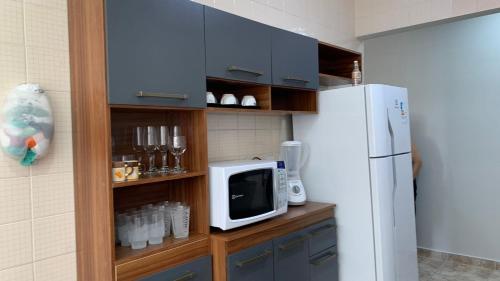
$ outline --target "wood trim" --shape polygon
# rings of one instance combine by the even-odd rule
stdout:
[[[334,217],[335,204],[308,202],[306,205],[298,207],[290,207],[288,213],[282,216],[263,222],[234,230],[224,232],[215,230],[211,236],[211,249],[213,257],[213,281],[227,281],[227,257],[231,254],[251,247],[273,239],[305,228],[309,226],[330,218]]]
[[[113,280],[114,235],[113,228],[113,214],[110,168],[111,161],[110,116],[107,100],[105,34],[104,23],[104,0],[86,0],[84,1],[68,1],[69,42],[70,46],[72,118],[73,126],[73,153],[77,251],[77,270],[78,280],[85,281]]]

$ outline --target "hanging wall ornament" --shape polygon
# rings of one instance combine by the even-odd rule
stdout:
[[[0,133],[0,143],[3,151],[11,157],[20,161],[21,165],[26,166],[33,165],[39,159],[45,156],[48,152],[54,129],[54,124],[52,111],[49,99],[42,89],[37,84],[22,84],[13,89],[7,96],[2,111]]]

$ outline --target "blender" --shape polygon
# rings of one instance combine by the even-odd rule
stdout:
[[[304,205],[306,202],[306,195],[303,184],[300,177],[300,170],[304,164],[302,158],[303,154],[302,149],[302,143],[298,141],[286,141],[281,144],[281,156],[285,163],[287,175],[288,201],[288,205]]]

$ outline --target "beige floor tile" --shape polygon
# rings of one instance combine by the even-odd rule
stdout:
[[[40,84],[42,88],[48,91],[55,91],[68,92],[70,91],[69,62],[69,52],[54,48],[50,48],[34,46],[27,46],[27,81]]]
[[[76,281],[76,256],[74,252],[69,254],[63,255],[51,258],[36,262],[34,266],[35,276],[35,281]]]
[[[40,5],[51,8],[55,8],[65,10],[67,9],[67,0],[24,0],[25,3],[28,3]]]
[[[0,226],[0,270],[2,270],[26,264],[32,262],[32,250],[31,221],[28,220]]]
[[[449,260],[441,267],[439,271],[433,278],[433,280],[438,280],[471,281],[487,281],[492,274],[493,270],[482,267],[471,265],[465,264],[451,260]]]
[[[500,269],[498,269],[494,271],[493,272],[490,276],[488,280],[489,281],[500,281]]]
[[[0,224],[3,224],[27,220],[31,219],[30,190],[30,179],[26,177],[21,178],[1,179],[0,182]]]
[[[24,265],[16,267],[15,267],[0,271],[0,280],[5,281],[33,281],[33,268],[32,264],[26,264],[28,265]]]
[[[39,218],[66,213],[74,211],[74,196],[73,173],[63,173],[65,174],[60,174],[37,176],[32,177],[33,210],[33,214],[34,218]]]
[[[25,49],[23,44],[18,44],[6,43],[0,42],[0,101],[4,102],[3,101],[8,92],[21,83],[25,83],[27,79],[26,74],[26,68]]]
[[[74,212],[66,214],[48,217],[34,220],[34,259],[36,261],[61,255],[74,252],[75,250],[75,231]]]

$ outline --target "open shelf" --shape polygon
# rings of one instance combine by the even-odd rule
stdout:
[[[290,88],[280,87],[272,87],[271,100],[272,110],[278,112],[301,113],[317,113],[317,92],[312,90],[302,90]]]
[[[174,174],[162,176],[158,176],[147,178],[142,178],[138,180],[133,181],[121,182],[116,182],[112,183],[112,187],[115,188],[134,186],[149,184],[154,183],[159,183],[168,181],[177,180],[194,177],[202,176],[207,175],[207,171],[188,171],[188,172],[180,174]]]
[[[187,260],[208,255],[210,254],[209,239],[209,234],[203,234],[191,233],[189,237],[185,239],[167,239],[163,244],[151,246],[140,250],[134,250],[127,248],[116,246],[115,253],[117,257],[115,261],[115,280],[126,281],[138,280],[140,278],[162,270],[169,267],[173,267],[185,262]]]
[[[319,60],[319,73],[326,74],[347,79],[351,79],[351,75],[353,68],[353,62],[358,60],[361,70],[362,64],[362,54],[354,51],[333,45],[324,42],[320,42],[318,46]]]
[[[228,112],[261,112],[270,110],[270,103],[271,87],[267,85],[256,84],[252,83],[228,80],[212,78],[207,78],[207,90],[213,93],[220,104],[223,95],[230,93],[235,95],[239,102],[240,102],[245,95],[251,95],[255,97],[257,104],[260,108],[259,109],[237,108],[225,108],[209,107],[208,109],[213,111]]]

